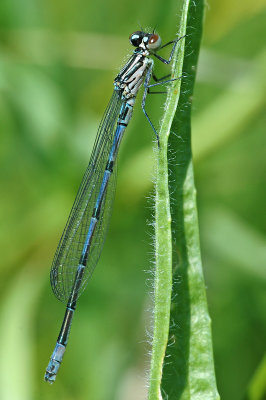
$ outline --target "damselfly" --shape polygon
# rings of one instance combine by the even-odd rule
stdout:
[[[165,64],[170,64],[176,46],[181,37],[162,46],[160,37],[156,34],[137,31],[130,35],[130,42],[136,48],[133,54],[114,80],[114,92],[100,124],[90,160],[79,189],[73,206],[54,258],[50,275],[52,288],[56,297],[67,304],[64,318],[55,348],[50,359],[45,375],[45,380],[51,383],[55,381],[67,344],[73,316],[78,298],[86,286],[93,272],[99,258],[104,241],[110,217],[113,202],[115,185],[117,153],[125,130],[131,117],[137,93],[143,83],[144,91],[142,102],[142,109],[155,134],[159,145],[159,137],[145,109],[145,101],[150,88],[170,82],[174,79],[157,79],[153,72],[154,61],[149,56],[153,56]],[[169,59],[165,59],[155,52],[171,44],[173,44]],[[157,83],[149,84],[152,77]]]

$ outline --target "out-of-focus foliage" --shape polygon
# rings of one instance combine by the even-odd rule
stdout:
[[[0,201],[1,219],[0,390],[0,400],[59,399],[145,399],[149,347],[146,332],[149,327],[151,274],[145,273],[152,270],[152,231],[147,222],[153,221],[152,179],[153,171],[151,131],[138,105],[123,143],[119,163],[118,187],[111,225],[102,256],[93,278],[80,300],[64,362],[55,385],[51,387],[43,382],[44,371],[53,348],[65,307],[54,298],[49,285],[49,270],[53,255],[89,157],[98,124],[112,91],[112,80],[131,50],[126,37],[140,26],[157,28],[164,41],[171,40],[175,30],[175,2],[148,1],[120,2],[113,0],[108,2],[60,1],[2,0],[0,4],[0,64],[1,194]],[[209,306],[213,324],[214,351],[218,388],[223,400],[241,400],[248,389],[250,399],[263,399],[263,362],[266,332],[266,278],[265,274],[266,256],[265,242],[266,228],[265,198],[266,92],[266,7],[264,1],[216,1],[209,2],[195,94],[192,136],[199,210],[202,252]],[[153,122],[159,123],[163,98],[151,98],[148,105]],[[160,75],[167,71],[158,65]]]

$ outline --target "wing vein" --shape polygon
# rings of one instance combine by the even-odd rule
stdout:
[[[56,297],[61,301],[66,302],[69,298],[75,277],[76,272],[94,208],[103,177],[104,172],[115,135],[117,121],[122,103],[120,94],[116,91],[114,91],[100,124],[98,130],[88,166],[81,182],[79,189],[62,235],[55,254],[51,269],[50,278],[53,291]],[[116,183],[116,167],[109,181],[101,209],[99,220],[91,242],[90,254],[83,277],[81,288],[79,296],[84,289],[96,265],[102,249],[111,214]]]

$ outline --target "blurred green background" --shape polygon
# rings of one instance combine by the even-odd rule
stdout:
[[[32,1],[0,0],[0,57],[1,201],[0,380],[0,400],[65,399],[122,400],[145,399],[149,360],[149,335],[151,330],[153,250],[153,155],[152,132],[138,104],[121,148],[117,191],[111,225],[99,264],[85,293],[80,299],[64,361],[56,382],[52,387],[43,381],[44,372],[56,340],[64,312],[64,306],[55,299],[50,288],[49,271],[53,256],[88,160],[100,119],[111,95],[113,78],[131,51],[127,36],[141,26],[156,28],[165,42],[175,36],[176,2],[148,1],[121,2],[117,0],[91,2],[80,0]],[[203,262],[209,307],[213,326],[214,354],[218,388],[223,400],[243,399],[248,387],[254,399],[266,398],[259,395],[259,382],[263,383],[263,374],[255,374],[264,357],[266,338],[266,214],[265,210],[266,136],[266,1],[213,0],[207,5],[204,35],[194,99],[193,116],[193,147]],[[155,125],[159,124],[164,97],[148,99],[148,108]],[[168,70],[158,65],[159,76]]]

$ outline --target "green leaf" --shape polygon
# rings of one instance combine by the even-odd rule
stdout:
[[[191,103],[201,36],[204,4],[203,0],[194,2],[186,0],[182,4],[179,32],[179,36],[187,35],[185,39],[181,40],[174,56],[173,69],[173,77],[180,77],[183,72],[182,85],[178,79],[170,88],[166,103],[166,110],[162,123],[160,134],[160,149],[157,154],[155,238],[156,263],[154,297],[154,326],[149,388],[149,400],[169,399],[219,399],[216,385],[213,361],[210,319],[208,314],[200,252],[196,200],[193,172],[190,134],[191,114]]]
[[[245,271],[249,273],[250,275],[258,278],[261,282],[266,281],[266,271],[265,266],[266,252],[265,237],[249,225],[229,209],[219,206],[221,207],[208,207],[208,210],[204,213],[207,229],[203,229],[202,235],[206,243],[208,243],[212,254],[218,255],[226,260],[230,260],[233,268],[238,268],[241,273]],[[228,246],[228,243],[233,243],[235,246]],[[214,231],[216,235],[212,235]]]
[[[12,283],[8,285],[8,290],[2,301],[0,312],[0,322],[1,326],[0,337],[0,398],[7,400],[21,399],[22,400],[30,400],[35,398],[34,383],[37,375],[36,370],[36,366],[34,358],[35,344],[34,330],[35,326],[35,315],[39,297],[42,290],[44,281],[43,274],[40,270],[37,259],[28,263],[28,265],[13,277]]]
[[[248,388],[248,392],[245,398],[245,400],[247,399],[252,400],[261,400],[265,399],[266,393],[266,354],[264,357],[257,368],[249,384]]]

